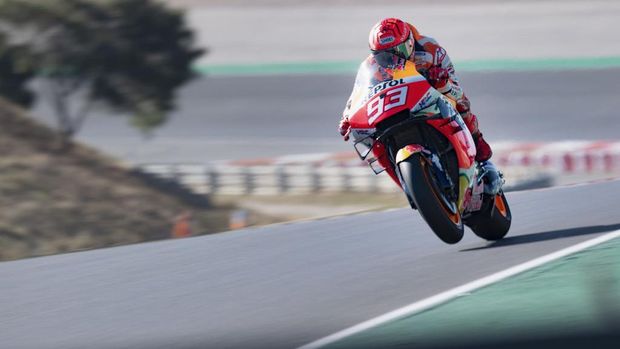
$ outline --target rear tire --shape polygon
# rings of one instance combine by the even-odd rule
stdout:
[[[443,242],[450,244],[454,244],[458,242],[463,238],[464,230],[463,223],[460,214],[457,209],[455,214],[451,209],[445,205],[440,197],[443,197],[430,169],[430,166],[425,158],[419,154],[413,154],[406,160],[398,164],[404,183],[404,189],[408,191],[408,195],[414,201],[415,205],[422,216],[433,231]]]
[[[511,225],[511,212],[507,201],[503,192],[501,192],[492,197],[489,196],[485,197],[485,204],[480,212],[468,219],[466,223],[476,235],[484,239],[492,241],[499,240],[505,237],[509,230]]]

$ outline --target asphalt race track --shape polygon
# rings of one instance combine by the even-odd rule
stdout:
[[[128,126],[125,118],[96,114],[91,116],[79,138],[108,152],[132,162],[179,162],[202,163],[211,161],[275,156],[305,153],[335,152],[352,150],[352,145],[341,140],[336,130],[338,121],[352,87],[354,76],[346,75],[319,75],[228,77],[206,77],[196,81],[180,92],[179,110],[164,127],[156,131],[153,138],[144,139]],[[620,128],[620,100],[617,96],[620,69],[596,70],[508,72],[470,72],[461,74],[461,82],[472,102],[472,110],[479,115],[481,128],[490,141],[543,141],[616,139]],[[34,111],[37,116],[49,121],[50,110],[41,103]]]
[[[436,238],[418,214],[407,208],[271,226],[198,237],[141,244],[0,263],[0,349],[167,348],[294,348],[425,298],[544,255],[620,229],[620,180],[507,194],[513,214],[513,226],[507,238],[497,243],[485,242],[468,231],[459,245],[446,245]],[[341,140],[335,128],[353,83],[352,73],[313,75],[201,77],[180,91],[177,113],[150,137],[141,138],[123,116],[100,111],[91,115],[78,139],[132,163],[173,162],[205,163],[211,161],[352,150],[352,145]],[[620,68],[565,71],[528,71],[458,72],[488,141],[617,140],[620,129]],[[613,45],[616,3],[564,1],[560,5],[550,1],[540,5],[529,2],[520,8],[497,3],[490,12],[468,2],[450,16],[434,3],[429,5],[425,28],[455,41],[444,44],[464,60],[497,57],[526,58],[580,56],[618,57],[618,45]],[[323,4],[312,10],[282,7],[275,15],[294,23],[286,37],[281,36],[281,21],[271,21],[275,35],[263,35],[259,41],[242,26],[226,27],[244,34],[215,35],[214,57],[227,64],[231,56],[240,58],[237,63],[250,62],[268,52],[283,61],[281,42],[300,45],[285,54],[297,53],[304,59],[333,59],[334,53],[347,53],[337,59],[348,60],[359,54],[315,48],[313,38],[298,37],[299,33],[312,33],[322,40],[337,28],[347,28],[358,38],[361,30],[348,24],[368,27],[362,19],[378,15],[374,7],[362,6],[343,23],[339,11],[325,11]],[[210,48],[212,33],[236,17],[255,27],[263,22],[262,12],[273,16],[274,9],[234,9],[193,11]],[[328,37],[336,48],[365,49],[364,37],[343,46],[339,36]],[[50,107],[40,102],[33,112],[40,119],[52,123]],[[473,19],[461,32],[443,24],[445,20]],[[234,42],[229,37],[242,37],[261,49]],[[482,31],[489,33],[486,40],[468,40]],[[405,6],[420,6],[407,0]],[[265,54],[265,63],[275,59]],[[231,54],[231,48],[244,54]]]
[[[403,209],[271,226],[215,235],[151,243],[1,263],[0,322],[0,343],[5,348],[293,348],[413,302],[515,265],[620,228],[617,204],[620,193],[620,180],[576,186],[508,193],[514,217],[513,227],[507,238],[497,243],[488,243],[469,233],[458,245],[445,245],[434,236],[417,213]]]

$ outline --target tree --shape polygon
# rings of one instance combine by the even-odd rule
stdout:
[[[32,58],[26,47],[19,45],[13,45],[8,42],[5,35],[0,34],[0,95],[12,101],[25,107],[29,107],[34,101],[34,95],[27,85],[34,76],[35,72]]]
[[[0,23],[4,23],[5,32],[26,43],[37,56],[39,68],[47,83],[47,94],[55,111],[59,130],[65,141],[70,140],[80,129],[92,109],[96,107],[106,108],[109,112],[130,115],[132,124],[146,131],[163,124],[167,119],[167,114],[175,108],[175,91],[194,76],[190,65],[205,51],[193,47],[194,33],[186,26],[182,12],[168,8],[162,3],[152,0],[114,0],[104,1],[82,0],[5,0],[0,6]]]

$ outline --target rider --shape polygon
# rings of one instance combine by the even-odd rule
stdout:
[[[476,145],[476,161],[480,162],[487,161],[492,155],[492,151],[489,145],[484,139],[482,134],[479,130],[477,118],[470,110],[470,103],[459,84],[453,65],[445,50],[432,38],[420,35],[414,26],[399,19],[393,18],[388,18],[379,22],[371,29],[369,37],[369,44],[371,52],[370,59],[376,54],[387,51],[415,63],[416,70],[427,79],[432,86],[447,97],[455,101],[457,109],[471,133]],[[348,118],[350,111],[350,102],[348,102],[339,125],[339,130],[345,141],[349,140],[350,126]]]

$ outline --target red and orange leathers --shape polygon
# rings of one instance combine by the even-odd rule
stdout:
[[[436,40],[426,36],[420,35],[416,28],[412,25],[408,24],[412,32],[415,39],[415,51],[411,59],[415,62],[417,70],[428,79],[428,71],[434,67],[438,67],[447,71],[449,76],[446,82],[440,85],[435,84],[434,87],[440,92],[457,103],[457,109],[466,125],[476,141],[476,146],[478,153],[476,159],[480,161],[488,160],[492,154],[490,147],[483,138],[479,130],[477,117],[470,111],[470,102],[459,85],[459,80],[456,75],[454,67],[445,49],[438,44]]]

